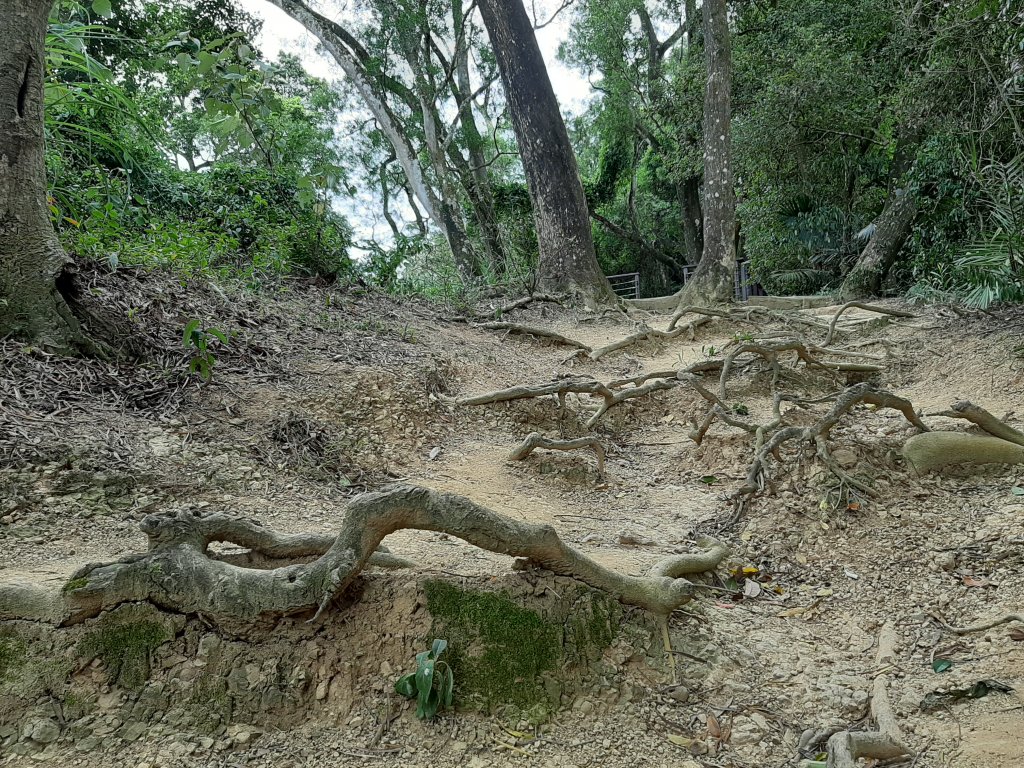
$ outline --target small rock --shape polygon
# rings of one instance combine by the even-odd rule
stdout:
[[[666,692],[670,698],[680,702],[685,703],[690,699],[690,692],[686,685],[673,685]]]
[[[857,454],[852,450],[848,448],[837,448],[832,451],[832,456],[839,466],[845,469],[850,469],[856,466],[859,460]]]
[[[956,566],[956,557],[954,552],[939,552],[934,559],[935,564],[944,571],[952,571]]]
[[[60,728],[58,724],[52,720],[46,719],[40,719],[31,723],[28,730],[28,735],[31,740],[41,744],[48,744],[57,740],[60,735]]]

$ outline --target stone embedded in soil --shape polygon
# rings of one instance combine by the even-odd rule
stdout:
[[[48,744],[57,740],[60,735],[60,728],[58,724],[52,720],[48,719],[38,719],[30,723],[26,729],[25,735],[33,741],[42,744]]]

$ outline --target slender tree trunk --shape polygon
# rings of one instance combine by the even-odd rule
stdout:
[[[472,91],[469,69],[468,34],[461,34],[465,23],[462,5],[463,0],[452,0],[453,29],[455,33],[454,70],[453,91],[460,107],[459,122],[466,142],[469,159],[470,179],[464,180],[463,185],[469,194],[475,217],[480,227],[488,258],[496,270],[503,273],[507,268],[507,258],[496,211],[492,186],[484,149],[484,140],[478,128],[473,110]],[[453,146],[453,153],[459,150]]]
[[[920,136],[913,131],[901,130],[897,137],[897,145],[890,174],[889,193],[882,211],[875,223],[875,230],[859,257],[857,262],[845,279],[840,289],[840,296],[844,302],[877,294],[886,275],[910,234],[917,211],[917,200],[913,193],[900,185],[905,174],[912,166]]]
[[[587,206],[575,157],[530,20],[521,0],[480,0],[480,9],[496,58],[532,201],[540,251],[537,278],[537,290],[549,293],[573,293],[589,305],[614,303],[615,297],[598,264],[593,244]]]
[[[684,0],[684,14],[685,36],[685,41],[687,48],[693,45],[695,41],[697,25],[697,17],[696,0]]]
[[[51,0],[0,0],[0,18],[3,24],[3,44],[0,48],[0,337],[13,336],[59,352],[90,351],[94,349],[84,337],[72,312],[58,289],[58,279],[70,261],[57,240],[49,215],[44,157],[44,46]]]
[[[734,274],[736,267],[735,237],[736,233],[735,203],[730,146],[731,94],[731,57],[726,0],[704,0],[703,21],[705,52],[708,72],[706,85],[703,128],[705,149],[704,178],[704,240],[702,257],[697,270],[681,293],[680,304],[712,304],[731,301],[734,296]]]
[[[895,190],[889,196],[876,222],[875,230],[854,267],[846,277],[840,290],[841,301],[845,302],[877,294],[881,286],[882,280],[892,265],[910,234],[917,211],[916,198],[906,190]]]
[[[379,94],[375,84],[350,46],[356,43],[343,27],[313,10],[301,0],[268,0],[301,24],[317,38],[343,70],[395,150],[397,161],[408,179],[409,187],[426,212],[429,219],[439,226],[444,234],[460,272],[467,278],[474,274],[472,253],[464,231],[445,203],[428,182],[419,163],[417,153],[405,132],[398,117]]]
[[[378,168],[382,202],[382,213],[397,242],[401,235],[401,231],[390,210],[390,187],[387,172],[387,168],[394,159],[393,151]]]

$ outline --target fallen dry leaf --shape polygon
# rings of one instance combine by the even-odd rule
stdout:
[[[963,584],[969,588],[979,588],[989,586],[991,586],[991,582],[986,579],[982,579],[972,576],[963,576],[962,579]]]
[[[707,716],[707,725],[709,734],[713,737],[720,738],[722,733],[720,725],[717,719],[710,711]]]

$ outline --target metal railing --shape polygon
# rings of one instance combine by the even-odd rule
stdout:
[[[639,273],[626,273],[622,274],[607,276],[614,292],[620,297],[626,299],[635,299],[639,298],[640,286],[640,280]]]
[[[739,301],[746,301],[752,296],[766,295],[764,289],[750,278],[749,261],[738,262],[734,278],[735,282],[735,298]],[[622,298],[629,299],[639,298],[640,290],[640,278],[639,273],[626,273],[607,276],[615,293]],[[696,271],[698,265],[684,265],[683,270],[683,285],[685,285]]]

